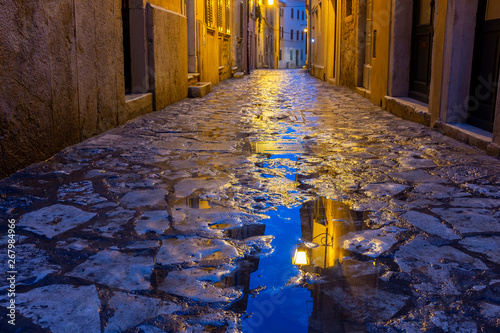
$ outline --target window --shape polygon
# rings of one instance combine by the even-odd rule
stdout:
[[[226,0],[225,3],[225,30],[226,34],[230,34],[230,14],[231,16],[230,7],[230,0]]]
[[[294,10],[292,7],[291,12],[291,19],[295,18],[294,17]]]
[[[301,60],[304,60],[303,53],[303,49],[301,49]]]
[[[297,30],[296,35],[296,39],[299,40],[299,30]]]
[[[206,12],[205,18],[205,22],[209,28],[213,28],[213,0],[206,0],[205,3],[205,14]]]
[[[223,9],[224,5],[223,1],[225,0],[218,0],[217,20],[217,24],[218,30],[222,32],[223,30]]]
[[[346,0],[346,17],[347,17],[351,15],[352,15],[352,0]]]
[[[304,20],[304,11],[302,11],[302,20]]]
[[[291,48],[290,53],[290,60],[293,60],[293,51]]]
[[[302,31],[301,38],[301,40],[304,40],[304,31]]]
[[[282,49],[280,49],[279,52],[279,60],[282,60]]]
[[[244,8],[243,3],[240,3],[239,14],[239,15],[241,22],[239,24],[239,30],[240,38],[243,38],[244,36],[244,31],[243,26],[244,26],[242,22],[243,22],[243,18]]]
[[[292,28],[291,30],[291,40],[293,40],[294,35],[294,31]]]

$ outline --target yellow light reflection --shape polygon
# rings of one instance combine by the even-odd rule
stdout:
[[[339,242],[340,237],[350,231],[353,227],[352,223],[353,219],[347,206],[342,203],[321,197],[316,200],[305,203],[301,210],[301,216],[302,234],[305,240],[317,243],[320,246],[310,249],[310,264],[316,267],[324,269],[333,266],[337,263],[341,263],[344,256],[344,250],[342,246]]]

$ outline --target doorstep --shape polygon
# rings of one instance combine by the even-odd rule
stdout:
[[[430,127],[430,120],[431,116],[427,104],[421,102],[411,98],[407,97],[397,97],[385,96],[386,104],[386,110],[404,119],[410,120]]]
[[[130,120],[142,115],[153,112],[152,93],[143,93],[141,94],[129,94],[125,95],[126,121]]]
[[[198,82],[194,85],[192,85],[188,87],[188,97],[193,98],[202,97],[206,95],[212,91],[212,83],[210,82]]]
[[[500,146],[492,142],[492,133],[483,130],[467,124],[463,123],[451,123],[435,122],[434,127],[440,132],[457,140],[476,147],[486,151],[488,155],[496,157],[500,157]]]

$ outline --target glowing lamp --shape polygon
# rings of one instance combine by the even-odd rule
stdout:
[[[271,6],[273,5],[274,1],[275,0],[268,0],[268,5]]]
[[[293,259],[293,264],[296,265],[302,266],[303,265],[308,265],[309,263],[309,258],[308,258],[306,249],[303,247],[299,246],[296,250]]]

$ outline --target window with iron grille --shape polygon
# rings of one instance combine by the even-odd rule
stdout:
[[[218,0],[217,21],[217,26],[219,31],[222,32],[223,30],[223,14],[224,0]]]
[[[294,31],[292,28],[291,30],[291,40],[293,40],[294,35]]]
[[[205,23],[206,23],[208,27],[213,28],[214,24],[213,19],[213,0],[206,0],[205,3]]]
[[[294,10],[292,7],[291,12],[291,19],[295,18],[294,17]]]
[[[296,35],[296,39],[299,40],[299,32],[297,29]]]

